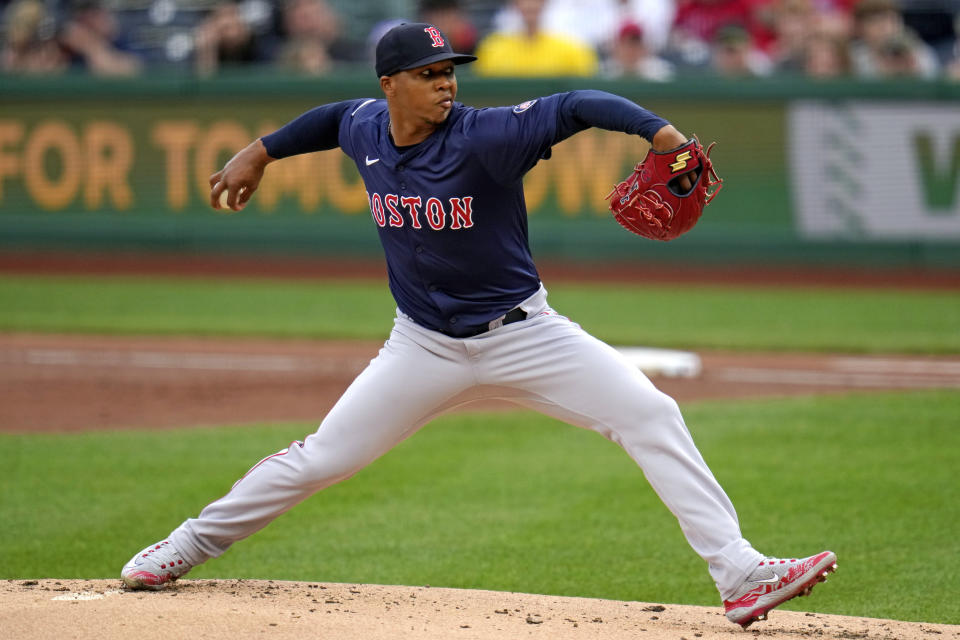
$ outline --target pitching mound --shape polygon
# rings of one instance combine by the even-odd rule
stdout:
[[[719,607],[698,607],[440,588],[308,583],[252,580],[184,580],[165,592],[133,592],[124,590],[118,580],[46,580],[10,580],[0,584],[0,627],[5,638],[41,640],[66,637],[84,639],[249,638],[291,639],[326,638],[341,640],[434,640],[539,638],[553,640],[600,638],[606,640],[635,639],[705,640],[753,637],[770,638],[823,638],[903,640],[938,638],[942,640],[960,639],[960,626],[892,621],[784,611],[773,611],[771,620],[755,624],[746,632],[725,620]]]

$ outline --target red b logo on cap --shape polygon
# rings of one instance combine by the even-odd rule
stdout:
[[[424,30],[432,39],[432,47],[444,47],[444,41],[442,35],[438,29],[433,26],[431,26],[424,29]]]

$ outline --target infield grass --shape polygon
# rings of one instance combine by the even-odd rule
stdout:
[[[619,344],[687,348],[939,353],[960,353],[960,296],[957,292],[862,289],[839,289],[708,286],[572,285],[549,285],[551,306],[605,341]],[[132,277],[64,277],[0,275],[0,331],[124,334],[170,334],[385,339],[390,330],[395,305],[384,282],[285,281],[230,279],[208,280]]]
[[[307,500],[257,534],[189,574],[196,578],[250,578],[462,587],[672,603],[716,605],[719,601],[702,561],[687,546],[676,523],[623,451],[599,436],[532,413],[457,414],[437,420],[353,478]],[[956,470],[960,464],[960,396],[955,392],[921,392],[694,403],[683,407],[687,422],[705,458],[737,507],[746,537],[765,554],[793,556],[831,548],[839,554],[840,570],[811,597],[792,601],[785,608],[838,614],[960,624],[960,543],[956,534],[960,505]],[[151,432],[101,432],[55,435],[0,435],[0,578],[114,578],[131,554],[162,536],[225,491],[251,464],[315,429],[304,423]]]

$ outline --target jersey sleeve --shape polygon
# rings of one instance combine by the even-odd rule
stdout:
[[[651,141],[657,130],[670,123],[662,118],[627,99],[605,92],[593,90],[581,90],[557,94],[528,101],[512,107],[478,109],[470,125],[468,134],[475,143],[480,161],[495,179],[502,183],[508,183],[519,179],[541,159],[549,158],[552,146],[582,130],[593,127],[639,135]]]
[[[273,158],[279,159],[299,154],[332,149],[339,146],[339,136],[341,123],[346,116],[371,101],[359,100],[350,100],[322,105],[304,113],[275,131],[261,138],[267,153]]]

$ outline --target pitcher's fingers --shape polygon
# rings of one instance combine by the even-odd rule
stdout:
[[[256,188],[250,188],[245,186],[240,188],[238,196],[237,203],[238,210],[244,207],[249,200]]]

